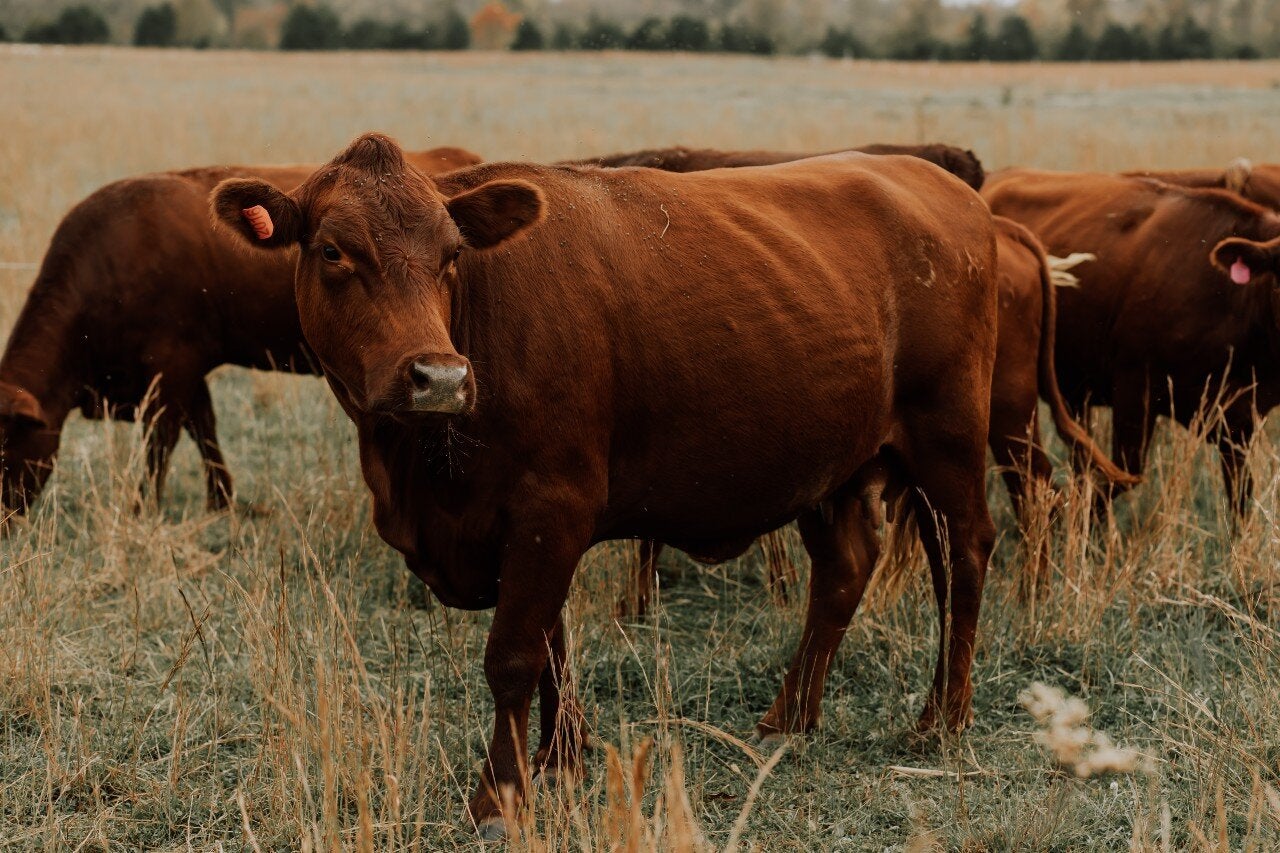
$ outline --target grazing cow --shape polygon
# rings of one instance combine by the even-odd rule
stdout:
[[[290,190],[315,170],[314,166],[278,167],[210,167],[123,179],[99,189],[70,210],[58,227],[0,361],[0,515],[23,511],[35,500],[52,470],[64,420],[77,407],[88,417],[134,420],[147,399],[147,466],[153,498],[159,501],[171,453],[184,426],[198,445],[206,473],[208,506],[213,510],[227,506],[233,487],[219,447],[205,374],[224,363],[264,369],[315,372],[299,327],[292,289],[292,257],[236,251],[237,244],[209,223],[207,193],[228,177],[258,177]],[[439,172],[481,162],[478,156],[457,148],[439,148],[410,155],[421,170]]]
[[[995,212],[1027,225],[1054,254],[1076,251],[1093,253],[1098,260],[1076,268],[1080,286],[1060,291],[1055,365],[1065,397],[1072,411],[1083,414],[1088,403],[1113,407],[1113,458],[1130,473],[1141,473],[1156,416],[1165,415],[1187,426],[1210,407],[1221,410],[1207,436],[1219,446],[1227,493],[1237,518],[1245,513],[1253,490],[1244,459],[1258,418],[1280,402],[1280,325],[1277,274],[1280,264],[1280,216],[1225,190],[1186,188],[1134,176],[1058,173],[1018,169],[991,176],[984,194]]]
[[[1229,163],[1226,169],[1200,169],[1157,171],[1141,171],[1126,173],[1132,176],[1153,178],[1164,182],[1188,187],[1225,189],[1239,194],[1251,201],[1274,210],[1280,210],[1280,164],[1253,164],[1245,158],[1239,158]]]
[[[981,189],[985,176],[981,163],[973,152],[948,145],[936,143],[921,145],[871,144],[856,148],[811,154],[777,151],[723,151],[715,149],[699,149],[680,146],[662,149],[652,149],[567,161],[563,165],[585,165],[611,168],[626,167],[649,167],[671,172],[685,173],[720,168],[772,165],[851,150],[867,154],[912,156],[932,162],[960,178],[976,191]]]
[[[524,794],[528,718],[534,689],[541,691],[541,739],[534,768],[573,766],[579,761],[581,715],[557,725],[565,652],[561,611],[580,557],[595,541],[650,537],[712,561],[736,556],[762,534],[796,518],[813,563],[808,616],[800,644],[776,701],[757,726],[762,735],[807,731],[817,723],[824,679],[874,564],[879,541],[863,511],[869,494],[910,489],[928,551],[943,629],[934,681],[919,724],[958,729],[968,721],[976,619],[994,532],[983,494],[985,442],[995,344],[995,242],[990,213],[972,190],[944,171],[915,158],[838,155],[779,166],[678,175],[660,172],[492,163],[432,179],[405,161],[391,139],[367,134],[288,195],[260,179],[224,181],[211,198],[217,217],[249,243],[280,250],[301,244],[295,287],[303,330],[338,400],[355,424],[378,531],[446,606],[495,609],[483,666],[496,705],[492,741],[470,814],[485,835],[502,832],[499,790]]]

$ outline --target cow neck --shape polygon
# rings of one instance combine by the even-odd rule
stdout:
[[[51,426],[58,428],[75,405],[87,378],[71,375],[74,363],[73,348],[81,342],[77,332],[79,302],[74,289],[49,272],[57,258],[47,258],[15,324],[0,363],[0,380],[21,387],[37,398]]]

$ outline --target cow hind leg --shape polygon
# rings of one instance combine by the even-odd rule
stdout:
[[[971,673],[982,593],[995,535],[984,494],[984,450],[978,430],[965,430],[961,421],[940,432],[936,417],[921,419],[919,430],[912,430],[907,465],[916,490],[911,500],[922,542],[930,564],[932,582],[940,618],[939,647],[932,689],[918,722],[918,731],[930,731],[941,723],[949,731],[959,731],[970,723],[972,690]],[[962,400],[950,412],[957,417],[967,408]]]
[[[196,444],[203,462],[206,484],[206,504],[209,511],[220,511],[228,508],[233,496],[233,484],[218,441],[215,415],[207,383],[202,379],[196,385],[187,403],[185,425],[188,433]]]
[[[144,430],[146,450],[146,473],[134,506],[135,513],[140,513],[148,504],[158,508],[162,499],[172,455],[181,433],[181,420],[179,415],[168,407],[162,407],[152,416],[144,418]]]
[[[646,615],[650,599],[657,580],[657,559],[663,548],[663,544],[650,540],[640,540],[638,562],[634,571],[627,580],[627,588],[614,607],[616,619],[642,618]]]
[[[801,536],[812,562],[806,619],[799,645],[776,699],[756,728],[763,739],[783,734],[808,732],[817,724],[824,685],[832,660],[866,588],[879,555],[880,539],[863,511],[860,495],[848,495],[835,501],[829,522],[819,509],[802,515],[798,521]]]
[[[539,680],[539,700],[540,738],[533,766],[540,779],[549,780],[564,772],[575,772],[581,767],[582,753],[587,747],[586,720],[571,688],[563,622],[561,618],[548,641],[549,659]]]
[[[1223,430],[1218,439],[1221,467],[1227,496],[1232,513],[1233,527],[1237,528],[1245,518],[1252,500],[1253,490],[1253,479],[1247,465],[1247,455],[1252,436],[1252,429],[1238,429],[1231,430]]]
[[[1019,399],[993,399],[988,443],[1006,486],[1024,539],[1033,551],[1023,589],[1024,597],[1031,589],[1041,589],[1048,570],[1050,542],[1043,512],[1038,512],[1052,496],[1052,466],[1043,448],[1038,418],[1038,395],[1033,387]]]

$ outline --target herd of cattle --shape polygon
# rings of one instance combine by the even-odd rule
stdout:
[[[227,507],[233,488],[217,439],[206,374],[221,364],[322,374],[355,426],[378,531],[447,607],[496,608],[483,667],[496,707],[490,751],[468,813],[486,837],[503,834],[501,789],[523,796],[531,699],[539,693],[541,736],[532,769],[545,774],[577,766],[586,735],[581,711],[561,690],[566,663],[561,611],[580,556],[597,541],[626,537],[645,541],[641,590],[664,543],[706,562],[738,556],[760,536],[796,520],[813,565],[804,634],[776,699],[757,727],[764,738],[808,731],[817,723],[825,675],[879,557],[884,517],[913,518],[929,561],[944,632],[920,727],[962,728],[970,716],[972,648],[994,530],[983,492],[988,445],[1019,509],[1035,489],[1051,489],[1051,465],[1039,442],[1038,401],[1043,398],[1077,465],[1111,496],[1138,483],[1155,417],[1189,423],[1211,409],[1228,495],[1237,515],[1248,510],[1251,486],[1243,460],[1258,420],[1280,400],[1280,165],[1165,173],[1077,174],[1011,169],[988,177],[972,153],[943,145],[883,146],[824,154],[665,149],[558,164],[491,163],[454,148],[406,154],[388,137],[368,134],[322,167],[210,167],[131,178],[97,190],[61,221],[0,362],[0,496],[5,514],[24,512],[48,480],[68,413],[146,421],[149,494],[159,500],[171,452],[184,428],[201,449],[210,509]],[[1085,426],[1091,404],[1109,405],[1115,415],[1111,458],[1094,445]],[[1051,257],[1087,252],[1071,287],[1055,289]]]

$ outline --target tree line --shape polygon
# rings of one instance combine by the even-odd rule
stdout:
[[[628,27],[594,14],[578,25],[569,22],[541,23],[531,17],[508,12],[500,3],[490,3],[469,20],[455,8],[448,8],[436,22],[417,27],[363,16],[347,25],[330,5],[294,3],[280,27],[278,47],[283,50],[462,50],[474,47],[520,51],[555,50],[613,50],[723,52],[771,55],[780,50],[773,35],[749,24],[726,22],[715,24],[691,14],[646,18]],[[946,40],[933,35],[926,21],[912,20],[888,37],[869,42],[853,28],[829,26],[819,41],[790,49],[795,53],[820,53],[830,57],[949,61],[1136,61],[1259,57],[1258,49],[1217,35],[1186,14],[1157,28],[1106,21],[1092,34],[1078,22],[1056,38],[1037,32],[1026,17],[1013,12],[995,17],[979,8],[958,40]],[[89,4],[66,7],[55,19],[27,27],[20,40],[37,43],[91,44],[108,42],[112,34],[105,18]],[[132,40],[135,45],[163,47],[177,45],[178,17],[171,1],[143,8],[136,21]]]

